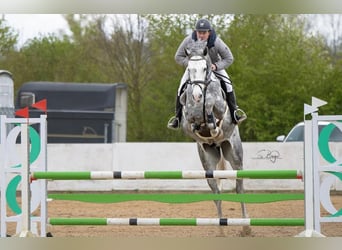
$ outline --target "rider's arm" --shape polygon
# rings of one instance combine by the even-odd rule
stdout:
[[[185,52],[185,49],[186,51],[188,44],[192,41],[191,36],[189,36],[185,38],[179,46],[176,52],[175,57],[175,61],[179,64],[185,67],[187,67],[188,63],[188,58]]]
[[[233,55],[229,47],[219,38],[217,38],[215,42],[215,48],[220,57],[220,60],[219,60],[214,63],[216,65],[216,69],[217,71],[220,70],[228,68],[232,63],[233,63],[234,59]]]

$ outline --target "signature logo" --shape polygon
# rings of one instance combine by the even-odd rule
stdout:
[[[276,159],[281,159],[279,151],[275,150],[262,149],[257,152],[255,157],[251,158],[253,159],[268,160],[274,163],[278,160]]]

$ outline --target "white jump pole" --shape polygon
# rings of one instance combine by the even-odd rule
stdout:
[[[30,174],[29,146],[29,140],[28,123],[21,123],[21,146],[22,172],[21,176],[22,178],[22,189],[21,193],[22,203],[22,228],[20,234],[19,232],[19,237],[28,237],[32,236],[31,230],[30,205],[31,201],[30,190],[30,182],[29,178]]]

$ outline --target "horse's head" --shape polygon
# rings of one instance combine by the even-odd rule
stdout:
[[[184,92],[181,96],[180,101],[184,107],[184,125],[190,124],[192,131],[209,131],[204,133],[211,135],[215,133],[217,134],[216,125],[216,118],[222,119],[226,110],[226,106],[222,94],[219,80],[212,74],[211,67],[211,61],[208,52],[208,48],[198,43],[194,43],[194,46],[190,47],[186,52],[189,59],[187,68],[188,74],[188,78],[186,90]]]
[[[210,76],[211,70],[211,65],[208,53],[207,47],[200,47],[196,44],[198,46],[194,46],[187,50],[186,53],[189,59],[187,69],[188,73],[188,77],[187,86],[185,91],[181,97],[180,101],[184,106],[185,115],[188,122],[196,127],[198,127],[206,122],[206,112],[204,112],[205,107],[207,100],[206,96],[207,92],[207,88],[211,80]]]
[[[211,62],[210,58],[208,54],[208,48],[203,46],[202,43],[200,44],[202,47],[201,47],[196,43],[194,43],[194,45],[185,51],[189,59],[187,68],[189,76],[189,79],[190,83],[207,83],[210,76],[211,70]]]
[[[189,59],[187,68],[188,74],[188,84],[192,85],[192,97],[195,102],[199,102],[203,99],[205,89],[210,80],[211,68],[211,63],[210,58],[208,54],[208,49],[205,43],[199,41],[191,44],[191,45],[185,52]]]

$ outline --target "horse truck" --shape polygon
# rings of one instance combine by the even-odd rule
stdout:
[[[15,105],[16,110],[29,107],[29,117],[38,117],[45,112],[32,108],[32,104],[40,101],[46,99],[47,107],[47,143],[101,143],[126,142],[127,92],[127,85],[123,83],[80,83],[58,82],[26,82],[20,88],[16,96]]]

